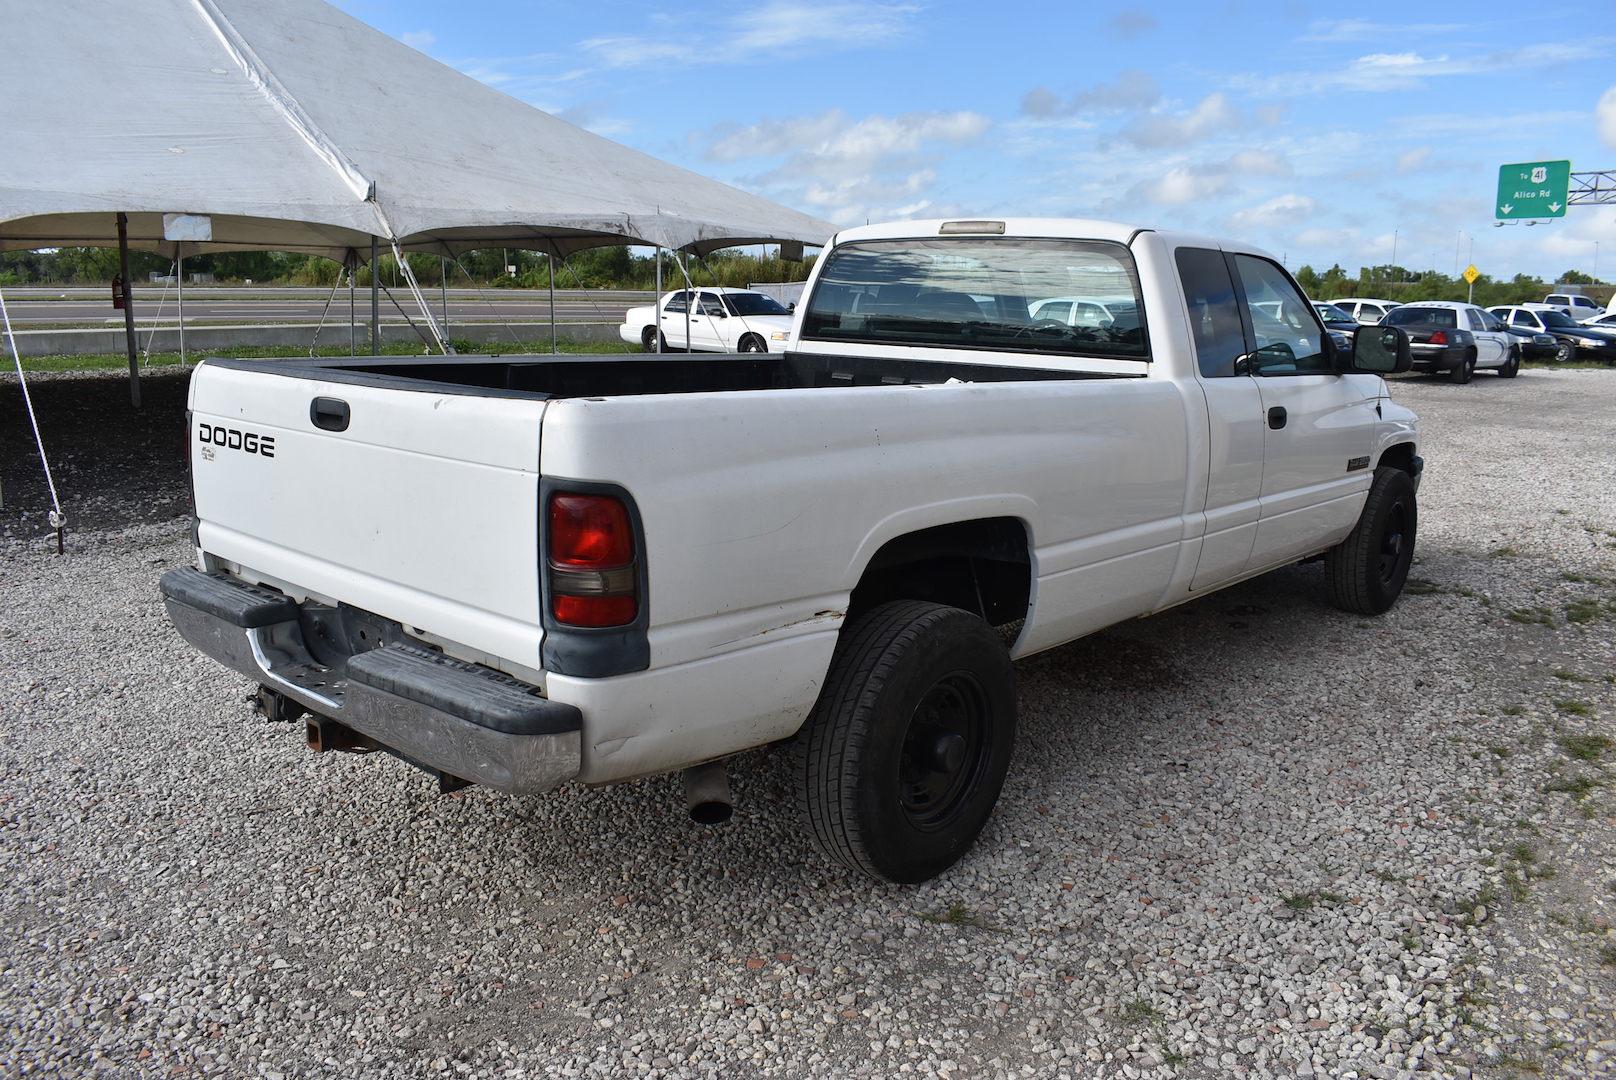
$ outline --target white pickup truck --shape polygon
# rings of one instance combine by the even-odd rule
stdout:
[[[269,715],[306,721],[314,749],[386,749],[455,785],[470,782],[521,794],[684,769],[693,816],[721,820],[729,806],[722,759],[749,748],[791,741],[806,826],[831,856],[879,878],[908,883],[936,875],[965,853],[988,817],[1010,764],[1016,724],[1014,660],[1301,560],[1322,556],[1328,594],[1344,610],[1377,615],[1397,600],[1413,555],[1419,474],[1416,416],[1390,399],[1381,374],[1409,368],[1408,340],[1398,328],[1364,329],[1352,360],[1338,357],[1302,291],[1271,256],[1242,245],[1089,220],[915,221],[842,232],[820,258],[783,354],[763,356],[206,360],[192,376],[189,416],[197,564],[161,581],[172,621],[192,644],[256,682]],[[1048,297],[1131,297],[1103,327],[1033,315]]]

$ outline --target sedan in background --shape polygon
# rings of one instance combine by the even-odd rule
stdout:
[[[1368,298],[1341,298],[1329,302],[1354,318],[1360,326],[1378,325],[1388,312],[1400,306],[1397,302]]]
[[[1503,330],[1498,319],[1488,320],[1486,311],[1474,305],[1441,301],[1428,301],[1401,305],[1385,316],[1384,325],[1402,328],[1408,334],[1415,370],[1434,372],[1446,371],[1453,382],[1468,383],[1477,368],[1494,370],[1505,379],[1518,375],[1521,351],[1513,336]]]
[[[1354,348],[1356,335],[1361,326],[1349,313],[1330,303],[1313,301],[1312,305],[1319,318],[1335,343],[1338,351],[1344,355],[1352,355]]]
[[[734,288],[712,287],[700,289],[693,304],[688,289],[665,294],[658,304],[629,308],[619,329],[623,341],[639,345],[646,351],[699,351],[729,353],[769,352],[771,340],[776,350],[781,349],[794,317],[772,297],[758,292]]]
[[[1616,312],[1612,312],[1581,320],[1583,325],[1603,329],[1616,329]]]
[[[1560,310],[1546,305],[1500,306],[1489,308],[1488,312],[1509,323],[1512,328],[1520,328],[1555,336],[1557,343],[1556,360],[1563,362],[1581,360],[1616,363],[1616,329],[1608,329],[1580,324]]]

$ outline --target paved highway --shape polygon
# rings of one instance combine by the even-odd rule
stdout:
[[[319,324],[331,290],[315,288],[253,288],[197,287],[186,289],[186,325]],[[123,324],[123,312],[113,309],[107,289],[14,287],[4,290],[11,321],[19,327],[97,327]],[[449,289],[449,324],[549,321],[549,297],[545,291],[500,289],[484,290]],[[555,309],[556,322],[620,322],[627,307],[650,302],[650,292],[557,290]],[[175,291],[144,287],[134,289],[136,326],[168,325],[178,321]],[[346,324],[349,313],[347,290],[337,293],[324,317],[327,324]],[[402,324],[405,320],[384,292],[381,305],[381,321]],[[358,322],[369,322],[369,293],[361,289],[355,298]],[[404,290],[393,294],[412,320],[420,322],[420,312]],[[441,296],[435,288],[426,291],[434,316],[442,318]]]

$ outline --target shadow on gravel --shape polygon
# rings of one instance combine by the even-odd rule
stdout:
[[[184,449],[184,415],[190,372],[167,369],[142,375],[142,409],[131,407],[126,374],[29,375],[28,385],[70,531],[102,531],[182,517],[190,512]],[[47,533],[48,491],[18,382],[14,376],[0,379],[0,539],[34,539]]]

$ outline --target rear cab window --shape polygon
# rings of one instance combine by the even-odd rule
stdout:
[[[1149,361],[1150,355],[1144,309],[1133,256],[1124,245],[1111,241],[966,236],[856,241],[837,246],[829,254],[804,311],[800,338],[817,342],[902,345],[1106,359]]]

